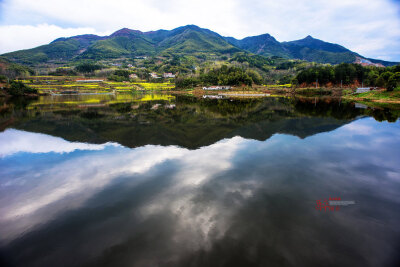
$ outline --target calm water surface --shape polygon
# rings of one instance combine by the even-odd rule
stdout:
[[[211,100],[186,97],[145,96],[115,99],[56,99],[16,100],[2,105],[0,140],[0,266],[398,266],[400,257],[400,127],[397,108],[355,108],[354,104],[329,100],[313,101],[276,98],[252,100]],[[331,197],[356,203],[333,211],[316,209],[319,200],[323,201]]]

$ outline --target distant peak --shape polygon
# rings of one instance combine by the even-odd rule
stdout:
[[[241,40],[257,39],[255,40],[272,40],[276,41],[276,39],[274,37],[267,33],[259,35],[247,37]]]
[[[190,25],[183,26],[184,28],[199,29],[200,29],[200,27],[196,25],[192,24],[188,24]]]
[[[200,27],[196,25],[190,24],[191,25],[187,25],[179,27],[173,30],[195,30],[197,31],[202,29]]]
[[[264,34],[258,35],[258,37],[265,38],[271,38],[272,36],[270,34],[266,33]]]
[[[305,38],[303,39],[316,39],[314,38],[310,35],[309,35]]]
[[[136,34],[140,34],[143,32],[136,30],[132,30],[127,28],[123,28],[117,31],[110,35],[113,36],[124,36]]]

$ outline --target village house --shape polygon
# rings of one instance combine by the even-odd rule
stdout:
[[[156,73],[150,73],[151,78],[157,79],[160,78]]]
[[[76,82],[89,83],[93,83],[102,82],[105,80],[103,79],[77,79]]]
[[[212,86],[208,87],[203,87],[203,90],[227,90],[231,89],[231,86]]]
[[[171,73],[164,73],[163,76],[165,78],[175,78],[175,75]]]
[[[139,77],[135,74],[130,74],[129,77],[131,79],[136,79]]]
[[[367,92],[371,90],[371,88],[367,87],[363,88],[357,88],[356,93],[362,93]]]

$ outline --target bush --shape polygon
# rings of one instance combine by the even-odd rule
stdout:
[[[76,71],[80,72],[81,73],[90,73],[96,71],[94,70],[98,70],[102,69],[102,66],[97,64],[88,63],[85,63],[78,65],[75,67]]]
[[[394,74],[389,78],[387,85],[387,91],[392,91],[398,86],[400,86],[400,72],[398,72]]]
[[[204,85],[242,85],[242,84],[246,85],[251,86],[253,82],[252,78],[242,69],[237,67],[230,67],[223,65],[222,67],[213,69],[208,72],[201,75],[200,79]],[[256,75],[254,72],[252,75]]]
[[[13,96],[21,96],[25,94],[33,94],[37,93],[37,90],[29,87],[27,86],[23,83],[19,81],[13,81],[10,83],[10,87],[7,90],[8,93]]]
[[[180,78],[176,79],[175,84],[176,88],[188,88],[196,86],[199,84],[199,80],[195,78],[191,77],[187,78]]]
[[[56,71],[52,72],[49,72],[49,75],[54,76],[73,76],[77,75],[77,72],[75,70],[68,68],[57,68]]]

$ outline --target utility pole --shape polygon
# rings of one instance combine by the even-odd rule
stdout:
[[[341,89],[342,87],[342,79],[341,81]]]
[[[318,88],[318,79],[316,79],[316,88]]]

